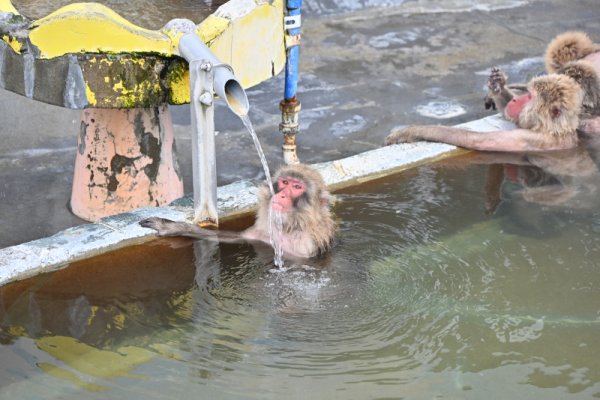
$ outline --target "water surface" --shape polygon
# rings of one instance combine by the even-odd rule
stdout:
[[[338,243],[328,257],[275,268],[272,249],[256,249],[249,245],[215,244],[177,239],[163,240],[78,263],[60,271],[0,288],[0,398],[78,398],[95,399],[148,398],[293,399],[438,398],[461,399],[500,398],[587,399],[600,395],[600,273],[600,210],[596,198],[586,202],[562,195],[553,186],[559,179],[531,166],[499,165],[466,165],[464,158],[441,165],[425,166],[379,182],[337,194],[336,213],[340,222]],[[592,187],[597,177],[588,173],[582,181],[574,175],[563,190],[579,183]]]

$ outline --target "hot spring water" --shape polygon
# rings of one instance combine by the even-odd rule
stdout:
[[[285,270],[274,268],[271,248],[262,249],[243,244],[218,244],[180,239],[165,239],[74,264],[65,269],[0,288],[0,398],[62,398],[117,399],[138,397],[192,399],[203,397],[231,399],[252,398],[270,399],[341,398],[479,399],[494,396],[500,398],[589,399],[600,394],[600,318],[600,256],[600,206],[572,209],[568,204],[549,206],[527,201],[513,182],[503,184],[501,204],[493,215],[486,213],[485,166],[449,167],[433,165],[412,170],[386,180],[338,193],[335,211],[340,224],[336,247],[325,257],[287,264]]]

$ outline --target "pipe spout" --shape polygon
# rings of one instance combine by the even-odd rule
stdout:
[[[233,73],[233,69],[228,64],[222,63],[202,41],[195,32],[191,32],[182,36],[179,42],[179,53],[190,63],[194,61],[205,61],[211,64],[214,69],[214,80],[213,84],[214,92],[226,103],[230,110],[239,116],[244,116],[248,114],[249,108],[249,103],[245,91]]]

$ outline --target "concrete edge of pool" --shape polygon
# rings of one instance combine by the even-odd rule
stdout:
[[[175,220],[191,220],[193,216],[193,201],[189,195],[164,207],[138,209],[130,212],[104,218],[96,223],[84,224],[61,231],[52,236],[1,249],[0,250],[0,285],[30,277],[41,273],[53,271],[65,267],[70,263],[124,247],[152,240],[157,237],[152,230],[140,227],[138,223],[141,219],[153,216],[158,216]],[[420,142],[409,144],[402,144],[379,148],[334,161],[313,164],[322,174],[329,187],[333,191],[383,177],[460,152],[456,147],[444,144]],[[251,212],[255,206],[257,189],[256,182],[248,181],[239,181],[218,188],[219,217],[221,221],[230,220]],[[502,129],[509,129],[514,126],[497,115],[480,119],[460,125],[466,128],[479,131],[492,131]]]

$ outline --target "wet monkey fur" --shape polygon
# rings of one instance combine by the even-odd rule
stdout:
[[[270,245],[269,226],[269,208],[281,214],[283,221],[282,242],[284,256],[291,257],[308,258],[327,252],[332,244],[336,228],[330,205],[330,195],[320,174],[309,166],[301,164],[296,164],[281,167],[274,176],[275,196],[271,196],[269,189],[264,185],[260,190],[258,197],[258,209],[254,225],[241,232],[208,230],[186,222],[178,222],[156,217],[145,219],[139,225],[156,230],[159,236],[181,236],[225,242],[262,242]]]
[[[574,80],[564,75],[552,74],[533,79],[527,87],[527,93],[511,99],[504,108],[504,115],[518,125],[517,129],[481,133],[459,128],[433,125],[419,126],[411,126],[392,133],[385,140],[386,145],[423,140],[446,143],[474,150],[515,152],[553,150],[571,148],[577,146],[577,131],[583,93]]]
[[[509,120],[514,121],[518,128],[513,130],[480,133],[458,128],[438,126],[411,126],[392,133],[385,140],[385,145],[423,140],[447,143],[475,150],[516,152],[558,150],[576,147],[578,143],[578,131],[590,135],[599,134],[600,88],[600,47],[592,43],[585,34],[578,32],[569,32],[553,39],[546,52],[546,64],[553,73],[532,79],[528,85],[507,85],[505,75],[497,68],[492,69],[488,82],[488,98]]]
[[[556,73],[570,62],[586,59],[590,61],[595,58],[594,54],[600,52],[600,45],[594,43],[584,32],[571,31],[559,35],[554,39],[550,43],[547,47],[544,57],[545,65],[548,73]]]
[[[567,32],[556,37],[548,46],[544,58],[547,71],[551,74],[553,73],[567,75],[576,81],[585,93],[582,102],[582,116],[587,117],[600,115],[600,45],[594,44],[584,32]],[[488,82],[488,95],[486,99],[486,108],[499,109],[502,113],[506,105],[512,98],[525,94],[527,87],[522,84],[507,84],[507,77],[499,68],[493,67]]]

